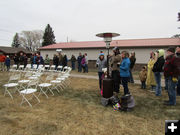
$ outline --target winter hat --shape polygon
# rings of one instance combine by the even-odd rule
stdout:
[[[164,56],[164,49],[159,49],[161,50],[158,50],[159,56],[158,54],[159,57]]]
[[[170,47],[166,50],[173,53],[175,53],[175,48],[171,47]]]
[[[100,53],[99,56],[104,56],[104,53]]]

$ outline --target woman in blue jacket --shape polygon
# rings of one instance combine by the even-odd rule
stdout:
[[[10,59],[8,55],[7,55],[5,60],[5,64],[7,68],[7,71],[9,71],[10,67]]]
[[[120,65],[120,75],[123,87],[124,87],[124,95],[129,94],[130,94],[128,87],[128,82],[130,75],[130,71],[129,73],[130,67],[130,61],[128,57],[128,52],[124,51],[121,53],[122,61]]]

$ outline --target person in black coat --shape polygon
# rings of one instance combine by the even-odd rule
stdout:
[[[27,58],[26,54],[24,54],[24,70],[26,68],[28,61],[28,56]]]
[[[134,83],[133,75],[132,74],[132,70],[134,66],[136,61],[135,52],[132,52],[130,58],[129,57],[130,61],[130,81],[129,79],[130,83]]]
[[[53,65],[55,65],[55,69],[56,71],[59,63],[59,59],[56,54],[54,54],[53,61]]]
[[[68,59],[67,58],[66,53],[63,58],[63,67],[67,66]]]
[[[20,64],[19,63],[19,58],[16,53],[13,59],[14,61],[15,66],[16,65]]]
[[[20,53],[19,61],[20,65],[24,65],[24,58],[23,53]]]
[[[156,83],[157,84],[156,87],[156,96],[161,96],[162,87],[161,86],[161,78],[163,70],[164,63],[165,63],[164,55],[164,51],[165,50],[161,49],[157,51],[156,54],[156,59],[157,59],[153,67],[152,71],[154,72]]]

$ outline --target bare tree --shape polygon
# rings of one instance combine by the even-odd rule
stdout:
[[[19,35],[19,40],[21,44],[21,46],[31,51],[35,51],[40,47],[41,47],[43,37],[43,33],[45,33],[41,30],[35,30],[31,31],[22,31]]]

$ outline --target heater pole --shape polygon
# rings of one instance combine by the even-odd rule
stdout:
[[[107,61],[107,78],[110,78],[109,71],[109,46],[108,48]],[[107,43],[108,47],[110,43]]]

